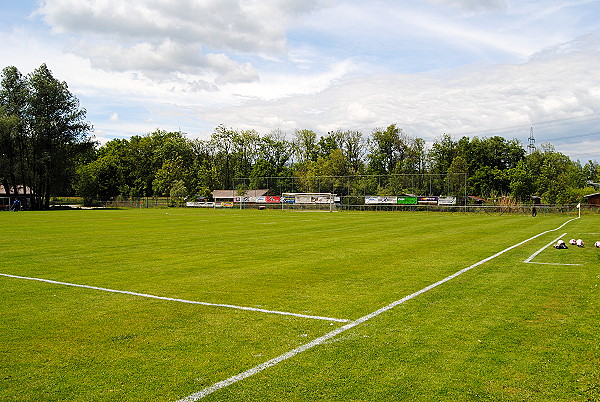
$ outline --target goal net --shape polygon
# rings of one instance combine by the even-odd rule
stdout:
[[[335,207],[336,195],[332,193],[283,193],[281,199],[282,209],[301,210],[318,210],[335,211]]]

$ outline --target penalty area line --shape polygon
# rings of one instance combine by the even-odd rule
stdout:
[[[579,266],[582,264],[570,264],[554,263],[536,262],[532,261],[533,259],[548,247],[557,242],[563,237],[567,235],[567,233],[563,233],[563,234],[541,248],[532,254],[530,257],[523,261],[524,263],[535,264],[548,265],[569,266]]]
[[[216,383],[208,387],[186,397],[176,402],[194,402],[230,385],[234,384],[277,364],[284,361],[323,343],[332,338],[369,320],[438,286],[453,279],[466,272],[491,260],[542,235],[559,230],[572,221],[580,218],[574,218],[569,220],[557,228],[545,231],[529,238],[505,249],[449,276],[422,289],[360,318],[334,330],[306,344],[300,346],[292,350],[227,379]]]
[[[221,304],[195,301],[159,296],[135,292],[118,290],[79,284],[70,283],[38,278],[18,276],[14,275],[0,273],[0,276],[11,278],[35,281],[66,286],[97,290],[107,292],[148,298],[169,301],[206,306],[227,308],[272,314],[319,320],[338,322],[344,323],[351,321],[347,319],[343,319],[302,314],[287,312],[249,307],[226,304]]]

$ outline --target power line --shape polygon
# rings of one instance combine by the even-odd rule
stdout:
[[[558,119],[543,121],[532,124],[537,127],[542,126],[552,125],[558,123],[567,123],[577,121],[577,120],[582,121],[600,119],[600,113],[593,113],[587,115]],[[477,134],[482,134],[503,131],[507,131],[524,130],[527,126],[531,126],[531,124],[521,124],[523,125],[507,126],[498,128],[474,131],[454,134],[456,136],[463,135],[467,136]]]
[[[579,134],[561,137],[554,138],[550,139],[553,141],[569,139],[574,138],[588,137],[593,136],[600,135],[600,131],[591,133],[583,134]]]

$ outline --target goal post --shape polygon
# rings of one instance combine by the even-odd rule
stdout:
[[[332,193],[282,193],[281,200],[282,209],[303,210],[327,210],[332,211],[336,210],[335,205],[336,195]]]

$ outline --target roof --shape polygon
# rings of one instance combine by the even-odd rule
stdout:
[[[600,193],[595,193],[593,194],[585,195],[584,198],[587,198],[595,196],[600,196]]]
[[[212,193],[214,199],[221,198],[232,198],[236,197],[240,195],[238,190],[214,190]],[[270,191],[267,189],[259,189],[257,190],[248,190],[243,193],[244,196],[253,197],[259,197],[264,196]]]

